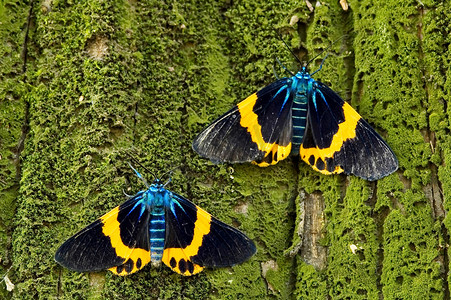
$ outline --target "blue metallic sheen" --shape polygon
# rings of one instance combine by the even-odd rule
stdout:
[[[291,91],[295,91],[295,95],[293,100],[292,109],[292,124],[293,128],[292,139],[292,148],[291,152],[298,155],[305,131],[307,117],[308,103],[308,99],[315,94],[314,89],[315,80],[311,76],[307,71],[304,66],[296,75],[290,78],[292,82],[290,87]],[[315,105],[316,110],[316,101],[313,101]]]
[[[163,184],[159,180],[155,180],[153,184],[143,193],[143,200],[150,212],[149,237],[150,240],[151,262],[157,262],[161,261],[164,249],[166,224],[165,217],[165,207],[171,207],[174,200],[172,192],[165,189]]]

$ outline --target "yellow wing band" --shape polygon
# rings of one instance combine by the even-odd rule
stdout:
[[[273,156],[271,160],[262,158],[262,162],[252,162],[262,167],[264,167],[275,164],[279,161],[285,159],[290,154],[291,150],[291,142],[286,146],[282,146],[275,143],[267,143],[264,139],[262,133],[262,128],[258,121],[258,116],[254,113],[253,109],[255,105],[258,98],[256,93],[254,93],[237,105],[241,116],[240,125],[248,130],[251,136],[253,142],[257,144],[259,150],[265,153],[265,158],[269,155]]]
[[[202,244],[204,236],[210,233],[211,223],[211,215],[197,206],[197,217],[194,228],[194,232],[192,240],[190,244],[184,248],[166,248],[163,253],[162,261],[174,271],[182,275],[188,276],[196,274],[202,271],[205,268],[191,262],[190,259],[197,254]]]
[[[356,138],[356,129],[358,122],[361,118],[361,117],[348,103],[344,102],[343,108],[344,118],[344,122],[339,124],[337,133],[333,135],[331,143],[328,148],[321,149],[317,147],[313,148],[305,148],[301,144],[300,151],[300,156],[305,162],[312,166],[313,169],[326,175],[333,174],[338,174],[344,171],[340,166],[335,166],[334,171],[328,171],[326,158],[333,159],[335,154],[341,150],[345,141]],[[318,168],[319,164],[323,167]]]
[[[138,248],[131,248],[123,243],[120,234],[120,224],[117,218],[118,218],[119,206],[118,206],[100,218],[103,224],[102,231],[104,235],[110,237],[111,245],[115,251],[117,256],[124,258],[126,267],[121,266],[115,267],[110,268],[109,270],[116,274],[121,276],[130,274],[142,269],[145,265],[149,263],[151,258],[150,253],[151,252],[144,249]],[[131,272],[127,272],[128,269]]]

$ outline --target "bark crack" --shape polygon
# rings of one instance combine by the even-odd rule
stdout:
[[[378,299],[383,299],[383,285],[381,281],[383,271],[384,255],[384,250],[383,246],[384,242],[384,226],[386,217],[390,214],[390,208],[386,206],[382,207],[377,210],[374,209],[377,203],[377,182],[370,183],[370,184],[372,190],[372,194],[369,200],[368,205],[372,208],[373,212],[373,217],[374,223],[376,227],[376,238],[379,245],[376,256],[376,283],[378,294]]]
[[[22,71],[24,74],[26,71],[27,60],[28,54],[28,50],[29,34],[29,30],[31,26],[32,17],[34,4],[34,0],[32,0],[30,4],[29,15],[28,13],[26,30],[24,40],[24,42],[23,44],[21,56],[23,60]]]
[[[441,234],[444,242],[442,254],[443,268],[441,276],[443,281],[444,297],[446,299],[450,299],[450,294],[448,278],[449,268],[449,252],[448,254],[449,236],[448,231],[442,220],[445,218],[446,214],[443,203],[444,202],[444,198],[440,181],[438,175],[438,167],[433,162],[429,162],[428,166],[431,172],[431,182],[425,185],[423,189],[426,197],[429,199],[432,210],[432,217],[441,222],[441,229],[439,234]],[[427,77],[427,66],[425,61],[424,46],[423,42],[424,38],[424,29],[423,25],[425,12],[423,4],[418,7],[419,13],[419,19],[417,27],[417,34],[419,41],[419,53],[418,53],[421,69],[423,81],[423,87],[425,91],[425,101],[427,102],[424,106],[426,114],[426,120],[427,124],[426,131],[424,135],[425,142],[430,143],[432,155],[434,154],[436,147],[436,135],[431,129],[430,119],[429,117],[430,113],[427,109],[431,95],[426,79]],[[444,106],[446,106],[446,101],[444,101]]]
[[[442,275],[443,273],[444,287],[444,299],[450,299],[450,293],[448,281],[449,267],[449,246],[450,240],[449,236],[448,231],[445,225],[442,222],[441,227],[441,231],[443,238],[444,242],[443,249],[443,263],[444,269]]]
[[[29,105],[28,101],[25,101],[24,121],[21,129],[22,133],[21,137],[19,139],[16,149],[16,157],[14,158],[14,162],[16,166],[16,179],[17,183],[20,179],[21,174],[20,161],[20,157],[21,153],[24,149],[25,140],[27,135],[29,131]],[[28,46],[29,38],[29,32],[31,25],[33,11],[34,1],[31,1],[30,6],[29,13],[27,19],[27,24],[21,56],[23,60],[22,69],[22,74],[25,74],[27,69]],[[24,80],[26,83],[26,76]]]
[[[29,111],[30,107],[29,102],[25,99],[23,102],[24,107],[23,122],[21,128],[21,134],[18,140],[17,144],[15,148],[12,152],[12,161],[15,167],[15,172],[14,185],[19,187],[19,183],[21,178],[22,171],[21,164],[21,154],[25,147],[25,143],[29,130]],[[31,26],[33,13],[34,1],[31,1],[30,6],[29,12],[27,18],[27,22],[24,40],[23,42],[21,54],[22,64],[22,74],[19,74],[24,77],[22,82],[27,82],[27,78],[25,74],[27,70],[28,43],[29,41],[29,31]],[[14,229],[12,224],[11,228],[6,228],[6,233],[8,237],[6,257],[8,258],[8,267],[11,268],[13,264],[11,257],[12,240],[12,234]],[[19,188],[18,188],[16,194],[18,194]],[[15,201],[17,202],[17,197]]]
[[[299,229],[297,224],[298,220],[303,221],[301,218],[298,218],[298,213],[300,213],[298,206],[296,201],[300,201],[299,205],[303,205],[303,199],[300,198],[304,195],[299,190],[299,157],[296,157],[293,161],[297,167],[294,168],[296,175],[296,179],[294,183],[293,192],[292,196],[290,200],[291,213],[287,214],[290,218],[291,230],[290,235],[292,239],[291,243],[296,242],[297,239],[294,234],[298,234],[300,239],[301,239],[300,243],[292,245],[291,248],[292,250],[288,252],[288,256],[292,257],[292,261],[290,276],[290,282],[288,287],[290,295],[294,295],[296,291],[296,287],[297,279],[298,271],[297,273],[298,265],[297,260],[294,256],[297,252],[301,250],[302,244],[303,243],[302,238],[304,238],[300,235],[300,231],[303,230],[303,225],[299,224]]]

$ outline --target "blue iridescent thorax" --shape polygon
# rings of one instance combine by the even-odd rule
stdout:
[[[152,215],[157,215],[161,214],[164,210],[165,206],[170,206],[170,202],[172,198],[172,193],[166,189],[165,189],[163,184],[161,184],[161,181],[157,179],[148,189],[148,190],[144,192],[144,198],[146,205],[150,206],[150,211]]]

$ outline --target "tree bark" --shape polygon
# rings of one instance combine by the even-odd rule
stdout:
[[[6,275],[16,287],[8,292],[3,281],[0,286],[0,298],[41,299],[266,299],[394,299],[449,298],[449,220],[447,213],[451,192],[450,85],[450,3],[437,1],[349,1],[347,10],[344,1],[45,1],[10,1],[0,5],[0,32],[3,42],[0,51],[0,277]],[[275,57],[295,73],[300,67],[274,31],[278,31],[302,62],[317,57],[308,67],[314,72],[329,53],[316,79],[326,83],[347,101],[383,136],[399,158],[400,170],[374,183],[346,175],[322,176],[297,158],[290,158],[266,169],[249,164],[213,165],[193,152],[190,145],[196,134],[210,122],[255,91],[274,81],[273,64],[280,76],[290,76],[276,64]],[[174,169],[168,189],[184,196],[223,221],[239,228],[255,241],[259,252],[247,262],[230,268],[210,269],[192,277],[182,277],[165,267],[147,268],[124,278],[108,272],[78,273],[61,268],[53,259],[56,250],[64,240],[125,200],[124,192],[131,195],[144,188],[127,164],[131,155],[158,176],[168,179],[167,171]],[[154,175],[137,167],[150,182]]]

